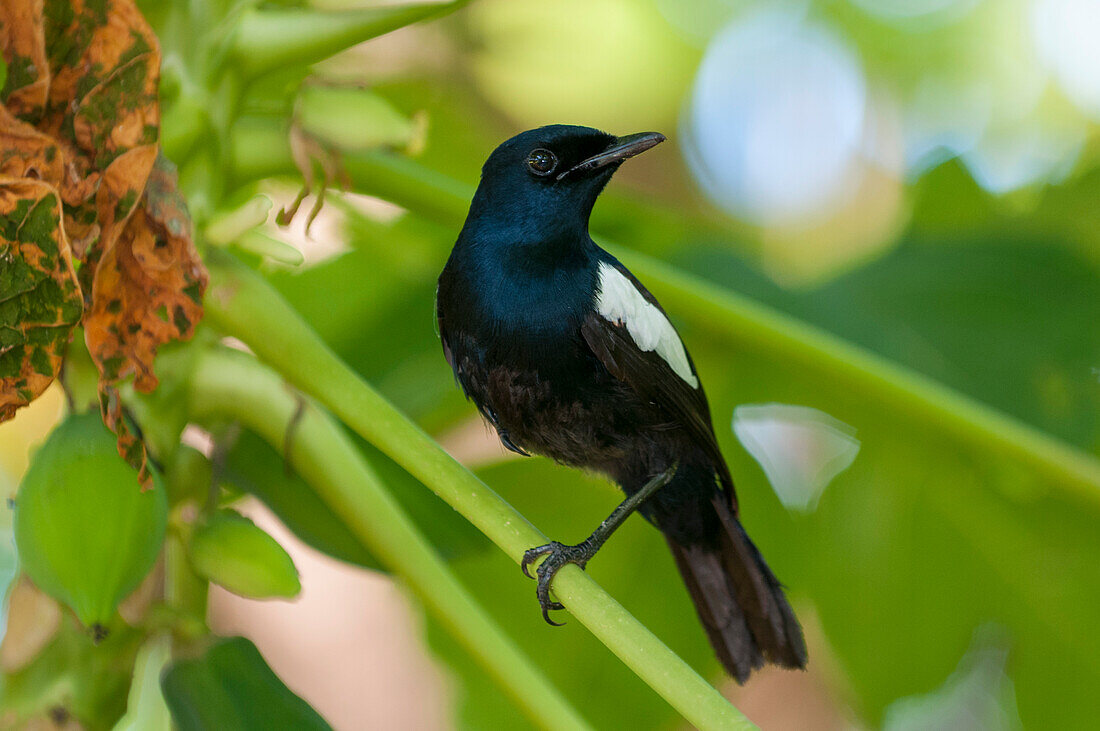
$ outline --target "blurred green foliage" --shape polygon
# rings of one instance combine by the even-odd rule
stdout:
[[[815,612],[824,632],[813,650],[835,653],[843,701],[874,725],[897,698],[932,691],[954,672],[976,628],[991,621],[1007,629],[1008,672],[1024,727],[1085,727],[1100,709],[1088,688],[1100,680],[1092,625],[1100,589],[1093,567],[1100,556],[1096,501],[1063,492],[1014,462],[957,442],[915,415],[885,409],[856,388],[832,383],[810,369],[747,350],[719,324],[671,312],[698,365],[720,430],[737,404],[779,402],[814,406],[856,427],[863,446],[854,466],[833,481],[812,516],[791,516],[780,505],[760,469],[726,431],[720,439],[737,478],[746,524],[804,612]],[[663,256],[685,270],[759,300],[933,378],[1088,452],[1098,453],[1100,392],[1093,369],[1100,360],[1100,273],[1080,228],[1059,216],[1092,180],[1087,174],[1045,194],[1024,211],[982,191],[950,161],[914,186],[911,222],[889,253],[816,286],[790,289],[774,282],[753,263],[751,236],[696,205],[675,212],[653,194],[628,194],[632,171],[626,167],[596,208],[592,230],[623,245]],[[390,225],[349,217],[350,252],[300,274],[278,273],[275,282],[345,358],[409,413],[437,432],[469,419],[472,410],[456,397],[448,369],[436,356],[428,303],[435,273],[429,261],[443,262],[455,229],[416,219],[415,211]],[[628,690],[638,684],[605,649],[574,626],[549,635],[523,606],[531,587],[509,579],[515,568],[501,557],[458,559],[456,567],[473,587],[492,588],[494,614],[599,726],[638,712],[633,723],[650,727],[672,721],[667,705]],[[616,537],[589,570],[672,647],[709,674],[716,671],[658,535],[642,523]],[[541,528],[565,541],[580,537],[614,503],[614,493],[572,472],[532,458],[487,471],[484,478]],[[443,97],[446,80],[381,86],[405,110],[428,109],[434,130],[421,161],[472,183],[480,162],[506,132],[476,100],[476,91]],[[462,719],[472,728],[516,722],[516,712],[493,702],[478,675],[439,631],[431,636],[466,678]],[[335,305],[323,294],[342,274],[370,284],[372,298],[359,289]],[[668,176],[670,201],[688,195]],[[370,345],[384,339],[390,346],[382,354]]]
[[[237,637],[219,641],[198,658],[174,661],[163,673],[161,680],[165,698],[177,725],[183,731],[199,731],[212,728],[262,729],[266,728],[325,729],[331,728],[317,713],[288,689],[268,666],[254,645],[246,639]]]
[[[217,34],[219,21],[187,26],[186,3],[142,3],[165,44],[165,147],[181,161],[181,179],[199,224],[230,213],[260,192],[303,182],[286,139],[303,121],[333,123],[326,145],[311,148],[307,166],[320,183],[326,163],[349,173],[352,191],[379,193],[408,207],[392,217],[334,189],[327,193],[348,250],[297,268],[272,263],[244,245],[229,247],[259,269],[345,361],[432,435],[470,427],[475,414],[455,386],[434,332],[434,283],[456,235],[461,212],[447,200],[471,193],[482,161],[503,138],[540,122],[596,123],[623,134],[654,126],[672,132],[707,35],[753,3],[594,0],[556,5],[483,2],[447,19],[395,33],[382,51],[280,70],[240,86],[210,76],[214,64],[189,47],[191,34]],[[720,441],[735,476],[746,525],[810,626],[811,666],[861,725],[880,726],[900,699],[935,694],[958,671],[979,627],[988,627],[1014,693],[997,694],[1005,715],[1030,728],[1089,728],[1100,715],[1100,642],[1095,628],[1100,602],[1100,492],[1070,489],[1017,458],[945,430],[924,412],[885,400],[812,360],[761,348],[734,326],[687,308],[669,308],[707,386]],[[671,143],[625,166],[593,212],[592,234],[663,260],[689,275],[773,308],[932,379],[1094,458],[1100,451],[1100,159],[1093,137],[1063,179],[997,196],[979,187],[962,161],[947,160],[903,184],[897,226],[876,253],[811,283],[792,285],[766,256],[767,234],[705,204]],[[457,514],[371,445],[358,441],[362,455],[507,633],[597,727],[669,728],[679,723],[675,713],[575,621],[557,630],[545,627],[535,606],[533,586]],[[989,79],[994,89],[1011,90],[1014,64],[1003,65],[981,45],[1007,37],[1007,5],[985,3],[961,22],[904,29],[849,3],[809,3],[808,13],[844,33],[871,75],[905,94],[927,73]],[[735,405],[773,402],[813,406],[854,427],[863,446],[853,465],[830,484],[812,514],[790,514],[728,427]],[[676,652],[714,680],[719,672],[659,533],[634,519],[603,549],[588,571]],[[163,682],[177,724],[292,708],[308,725],[322,725],[271,673],[250,643],[237,638],[175,665]],[[379,567],[339,516],[260,438],[246,431],[228,447],[219,477],[228,487],[260,497],[304,542],[353,565]],[[617,502],[613,486],[538,458],[503,460],[479,467],[479,475],[547,534],[564,541],[580,540]],[[67,624],[34,663],[0,680],[21,709],[61,696],[49,673],[64,665],[81,717],[118,718],[140,636],[119,632],[115,672],[87,681],[99,661]],[[430,644],[459,680],[457,722],[463,728],[520,728],[528,722],[441,626],[429,620]],[[325,116],[300,115],[299,103],[334,83],[337,97],[369,85],[363,108],[382,110],[385,150],[376,157],[330,147],[348,129]],[[423,148],[412,164],[391,150],[417,141],[416,114],[430,120]],[[210,465],[175,495],[189,499],[209,488]],[[599,43],[609,26],[633,32]]]

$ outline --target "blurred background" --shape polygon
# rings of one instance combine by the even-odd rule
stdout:
[[[744,689],[722,679],[662,539],[641,520],[631,521],[588,568],[595,578],[765,729],[1089,728],[1100,714],[1100,491],[1088,479],[1035,466],[1068,455],[1095,475],[1100,431],[1100,5],[1092,0],[854,0],[771,2],[744,0],[477,0],[448,18],[394,32],[318,65],[310,82],[315,88],[369,90],[394,121],[385,141],[473,192],[483,160],[499,142],[527,128],[550,123],[585,124],[620,134],[657,129],[671,141],[624,165],[593,212],[592,231],[601,240],[659,258],[717,292],[731,293],[790,316],[790,346],[765,348],[714,313],[667,306],[706,382],[717,432],[738,484],[744,523],[786,586],[807,631],[811,661],[807,673],[764,671]],[[613,486],[547,462],[509,457],[461,399],[432,330],[434,284],[459,225],[333,188],[308,234],[303,220],[267,232],[303,252],[302,265],[265,264],[265,273],[339,354],[551,537],[580,541],[618,500]],[[252,637],[276,672],[338,728],[521,728],[527,723],[440,629],[386,576],[324,555],[300,541],[254,496],[243,508],[287,547],[302,574],[303,594],[293,602],[254,602],[217,590],[210,603],[213,628]],[[442,525],[436,538],[475,595],[599,728],[680,728],[683,721],[575,622],[552,630],[538,616],[533,587],[507,558],[449,518],[427,496],[418,518]],[[885,398],[871,378],[845,377],[797,346],[824,332],[917,374],[914,399]],[[61,414],[63,398],[53,391],[0,430],[0,487],[12,492],[26,466],[26,452]],[[970,417],[985,408],[1032,450],[1013,453]],[[275,455],[256,440],[243,440],[232,463],[248,475]],[[274,175],[259,187],[279,205],[291,203],[301,182]],[[960,420],[953,429],[920,404],[929,388]],[[323,138],[325,119],[310,119],[303,104],[296,122]],[[315,0],[313,6],[335,9],[373,3]]]

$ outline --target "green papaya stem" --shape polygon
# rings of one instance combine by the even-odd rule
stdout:
[[[1053,483],[1095,505],[1100,505],[1100,460],[1036,428],[919,373],[766,306],[682,271],[654,258],[616,246],[607,246],[656,292],[670,312],[674,312],[705,327],[733,337],[738,348],[758,352],[802,366],[819,380],[835,379],[861,391],[865,398],[879,401],[909,419],[915,419],[948,431],[959,439],[1001,457],[1013,459]]]
[[[345,365],[275,290],[263,278],[225,252],[211,251],[207,261],[211,279],[206,301],[206,317],[222,331],[242,340],[259,356],[300,389],[326,406],[342,421],[408,471],[469,520],[518,564],[527,548],[545,544],[549,540],[497,494],[444,451],[438,444]],[[593,579],[576,566],[568,565],[555,578],[555,593],[579,621],[692,724],[701,729],[746,729],[755,727],[717,691],[610,596]]]
[[[182,615],[204,622],[206,617],[208,594],[208,583],[197,576],[191,567],[186,555],[184,530],[191,530],[173,520],[167,533],[164,546],[165,590],[165,602]]]
[[[586,729],[591,727],[477,603],[383,485],[340,426],[314,403],[307,403],[295,424],[293,440],[286,441],[286,432],[301,404],[279,374],[247,354],[225,349],[212,349],[200,355],[190,381],[189,404],[193,418],[228,418],[240,421],[280,452],[290,444],[289,458],[300,475],[382,562],[400,576],[435,617],[502,687],[535,724],[550,729]]]
[[[455,0],[447,3],[433,2],[333,11],[327,11],[304,8],[254,8],[242,13],[233,42],[234,62],[246,77],[285,67],[306,65],[320,61],[359,43],[425,19],[449,13],[465,5],[468,0]]]

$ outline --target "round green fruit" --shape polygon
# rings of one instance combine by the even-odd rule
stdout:
[[[214,514],[207,523],[194,532],[188,547],[189,559],[197,574],[240,596],[257,599],[296,596],[301,588],[298,573],[292,559],[277,541],[247,518],[231,510],[223,510]]]
[[[95,413],[70,416],[53,431],[34,455],[16,495],[14,531],[21,567],[40,589],[73,609],[80,621],[100,638],[122,600],[137,587],[155,563],[164,539],[168,509],[165,490],[158,475],[154,473],[154,489],[142,492],[136,472],[118,454],[115,438]]]

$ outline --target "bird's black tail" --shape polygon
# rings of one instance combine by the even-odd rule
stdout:
[[[802,631],[777,579],[745,532],[722,492],[716,492],[713,501],[720,523],[716,545],[682,545],[670,537],[668,542],[712,645],[725,668],[740,684],[746,681],[752,671],[770,663],[790,668],[805,667],[807,656]]]

